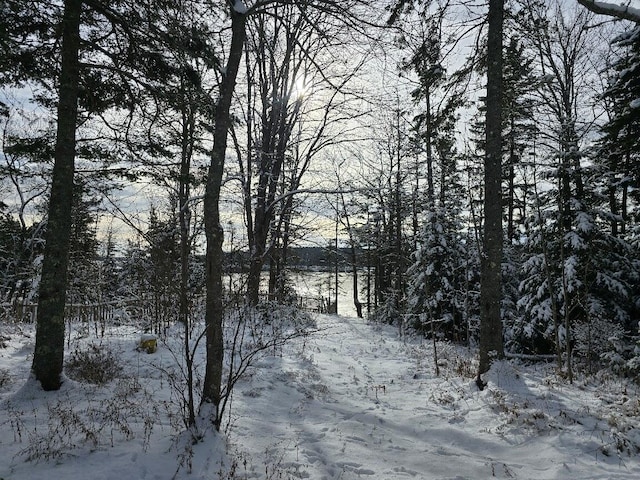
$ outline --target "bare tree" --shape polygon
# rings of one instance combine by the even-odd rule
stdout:
[[[250,260],[247,288],[247,297],[250,304],[257,305],[261,271],[271,247],[268,240],[273,231],[277,205],[273,200],[291,187],[284,185],[283,181],[286,174],[287,158],[291,156],[295,133],[301,118],[306,92],[312,73],[308,71],[320,49],[312,38],[318,38],[297,9],[289,4],[278,8],[276,17],[253,17],[251,24],[253,36],[247,54],[247,86],[248,92],[246,165],[240,160],[244,198],[244,214],[249,242]],[[322,23],[320,16],[317,23]]]
[[[223,332],[224,297],[222,277],[224,231],[220,219],[220,192],[224,173],[228,134],[231,122],[230,111],[246,38],[246,22],[248,13],[241,2],[225,1],[231,20],[231,37],[228,58],[222,77],[219,96],[215,110],[213,140],[210,162],[205,190],[204,207],[206,244],[206,309],[205,313],[206,343],[206,366],[201,403],[201,412],[203,406],[212,406],[214,411],[205,413],[213,423],[216,430],[220,429],[221,421],[220,408],[224,353]]]
[[[290,2],[275,0],[258,1],[246,6],[242,0],[224,0],[224,7],[228,13],[231,32],[226,63],[221,70],[222,75],[219,87],[219,94],[215,110],[213,133],[213,143],[205,191],[204,206],[206,246],[206,310],[205,314],[206,342],[206,368],[201,405],[201,416],[209,418],[217,430],[221,426],[221,401],[224,354],[223,330],[224,296],[222,277],[222,269],[224,232],[221,224],[220,205],[220,196],[225,170],[225,160],[228,141],[228,133],[232,125],[231,118],[231,109],[241,61],[247,38],[248,18],[255,15],[278,15],[277,7]],[[354,28],[362,24],[356,7],[369,5],[365,0],[351,0],[343,3],[333,0],[324,0],[317,2],[299,2],[295,3],[304,19],[313,18],[309,13],[318,10],[325,12],[332,20]],[[323,34],[323,25],[314,25],[319,34]]]
[[[336,49],[347,50],[344,37],[348,30],[343,24],[332,25],[331,12],[320,8],[302,11],[295,5],[278,5],[273,16],[253,16],[248,25],[250,32],[246,52],[246,89],[244,105],[244,124],[234,130],[243,200],[243,214],[247,230],[250,255],[247,285],[247,298],[250,304],[257,304],[261,272],[266,262],[270,260],[271,270],[269,294],[279,296],[277,285],[282,284],[283,260],[295,229],[293,207],[299,205],[294,194],[301,186],[306,172],[324,151],[352,138],[348,122],[353,122],[361,113],[349,107],[356,99],[347,85],[358,75],[367,53],[347,68],[331,50]],[[323,32],[317,31],[321,24]]]

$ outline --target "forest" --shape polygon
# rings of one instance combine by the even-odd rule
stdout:
[[[458,347],[468,354],[458,366],[478,392],[492,388],[496,368],[508,368],[508,361],[550,366],[555,380],[567,386],[604,375],[636,387],[640,368],[640,116],[640,1],[619,3],[584,0],[96,0],[2,0],[0,18],[0,354],[29,331],[31,353],[19,379],[0,362],[0,391],[22,384],[48,392],[65,392],[73,382],[106,383],[75,377],[84,362],[98,369],[117,362],[107,338],[120,328],[168,351],[180,369],[176,373],[160,367],[179,410],[176,431],[194,445],[229,428],[234,389],[269,355],[322,329],[319,315],[335,313],[339,296],[365,324],[421,343],[438,378]],[[335,274],[313,292],[302,291],[298,275],[302,266]],[[14,440],[22,425],[10,395],[2,397]],[[377,402],[390,385],[386,381],[368,386]],[[640,449],[640,439],[625,438],[617,452]],[[31,446],[26,456],[47,459],[57,456]],[[262,478],[299,478],[284,468]],[[189,447],[179,464],[187,470],[196,453]],[[214,478],[242,478],[230,469]],[[338,284],[339,274],[348,275],[350,285]],[[515,472],[504,463],[505,478]],[[329,473],[323,478],[353,478]]]

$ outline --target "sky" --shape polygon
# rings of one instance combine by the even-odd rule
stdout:
[[[397,77],[396,63],[400,57],[400,52],[388,53],[393,50],[387,45],[388,55],[384,57],[372,58],[368,65],[368,78],[362,80],[362,86],[367,88],[370,94],[374,93],[387,101],[400,90],[404,96],[410,85],[408,76],[401,79]],[[129,186],[124,191],[114,194],[120,209],[128,214],[132,222],[142,229],[146,228],[147,215],[151,205],[162,208],[166,202],[162,197],[167,193],[147,183],[141,182]],[[310,236],[304,241],[308,244],[324,244],[333,237],[333,212],[323,195],[313,195],[307,204],[306,220],[317,226],[319,232]],[[116,238],[122,245],[133,235],[132,230],[109,203],[104,202],[109,212],[98,217],[102,239],[111,228]],[[320,160],[315,173],[316,177],[310,180],[309,185],[333,185],[334,167],[330,153]],[[223,207],[226,213],[224,224],[227,229],[235,228],[238,232],[242,230],[243,219],[236,206],[232,211],[229,203],[225,203]],[[4,202],[12,196],[5,187],[2,191]],[[29,95],[24,89],[17,92],[18,99]],[[384,74],[372,81],[371,71]],[[631,0],[630,4],[635,7],[640,7],[640,0]],[[232,164],[236,162],[231,155],[227,163]],[[235,191],[226,197],[237,198]],[[462,45],[462,51],[469,46]],[[371,119],[374,123],[381,120]],[[461,131],[461,137],[467,132]],[[319,184],[316,178],[322,179]],[[358,159],[352,159],[356,164]],[[575,2],[571,0],[567,5]],[[340,236],[345,236],[343,231]]]

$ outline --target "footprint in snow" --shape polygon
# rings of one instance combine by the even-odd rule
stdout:
[[[373,470],[365,468],[359,468],[363,465],[358,463],[352,462],[336,462],[336,466],[340,467],[344,472],[350,472],[354,473],[358,475],[375,475],[375,472]]]

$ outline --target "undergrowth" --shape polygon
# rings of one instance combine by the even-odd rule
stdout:
[[[123,370],[123,366],[117,354],[109,346],[91,343],[82,349],[76,348],[70,354],[65,365],[65,369],[68,376],[75,381],[84,382],[99,385],[103,385],[117,378]]]
[[[15,442],[20,443],[25,442],[26,446],[16,455],[27,461],[53,460],[72,455],[80,449],[94,451],[102,447],[112,447],[119,441],[141,438],[144,450],[148,447],[151,435],[158,422],[160,409],[149,392],[142,388],[135,379],[122,379],[116,385],[111,395],[78,407],[70,398],[61,398],[46,404],[44,409],[21,410],[11,403],[7,403],[7,411]]]

